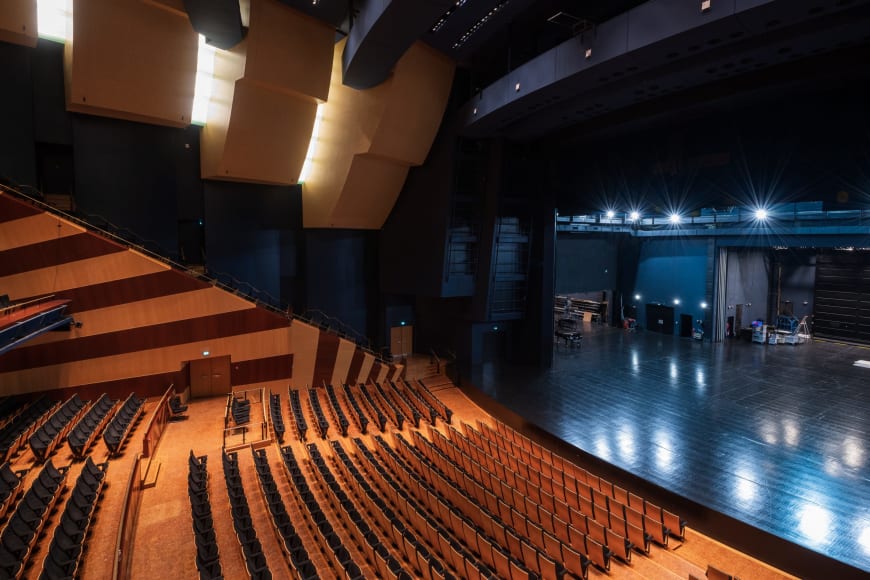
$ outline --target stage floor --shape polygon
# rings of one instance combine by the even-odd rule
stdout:
[[[765,345],[733,340],[719,345],[646,332],[633,333],[587,324],[581,347],[556,346],[552,368],[545,370],[487,364],[471,371],[470,383],[530,423],[577,448],[704,507],[865,571],[870,571],[870,367],[852,366],[856,360],[870,360],[870,349],[815,341],[801,345]],[[715,529],[703,531],[717,537]]]

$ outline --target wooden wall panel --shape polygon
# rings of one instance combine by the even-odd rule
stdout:
[[[453,63],[422,43],[417,43],[400,59],[391,78],[373,89],[358,90],[342,85],[341,56],[345,44],[344,40],[336,44],[329,98],[323,109],[317,150],[310,174],[303,187],[303,217],[305,227],[336,227],[362,229],[380,229],[392,208],[404,183],[409,166],[421,164],[425,160],[443,116],[452,83]]]
[[[233,362],[231,371],[232,383],[234,387],[241,385],[247,385],[278,381],[286,387],[291,378],[293,370],[293,354],[285,354],[276,356]]]
[[[247,36],[248,45],[245,78],[268,86],[274,90],[308,96],[311,100],[326,101],[329,92],[335,32],[331,26],[295,10],[275,0],[252,0],[249,32]]]
[[[346,384],[354,385],[360,382],[359,378],[361,374],[361,369],[365,358],[364,353],[361,349],[355,348],[351,362],[351,363],[348,369],[348,373],[345,379]]]
[[[36,46],[38,39],[37,16],[37,0],[3,0],[0,12],[0,41],[32,47]]]
[[[72,339],[54,343],[30,345],[24,345],[10,351],[0,358],[0,372],[11,372],[46,365],[55,365],[173,346],[190,343],[200,343],[232,336],[260,332],[288,326],[287,321],[262,309],[250,309],[242,311],[232,312],[186,320],[175,320],[167,323],[144,327],[137,327],[111,333]]]
[[[216,356],[230,354],[234,362],[290,354],[290,326],[251,334],[243,334],[168,347],[85,360],[80,360],[63,364],[42,366],[20,371],[0,373],[0,382],[7,394],[17,394],[120,380],[135,377],[178,371],[184,361],[200,358],[204,349]]]
[[[208,122],[202,129],[200,135],[200,153],[201,175],[203,177],[225,174],[222,162],[233,105],[236,81],[244,76],[246,58],[247,42],[243,41],[239,45],[228,51],[216,51],[214,66],[214,77],[212,85],[212,95],[208,108]]]
[[[320,330],[316,327],[294,320],[291,326],[292,348],[294,355],[294,362],[293,375],[291,383],[294,388],[310,387],[313,383],[316,353]]]
[[[319,387],[325,383],[329,383],[332,378],[339,346],[339,337],[335,334],[320,330],[317,347],[314,372],[313,371],[312,385]]]
[[[86,230],[78,226],[47,213],[41,213],[8,221],[2,221],[3,213],[7,206],[0,206],[0,223],[0,251],[5,251],[50,240],[56,240],[80,234]]]
[[[369,383],[375,381],[379,382],[379,378],[382,367],[381,363],[374,361],[370,368],[369,372],[367,373],[366,378],[364,382]]]
[[[374,356],[369,353],[363,351],[363,359],[358,376],[355,382],[367,382],[370,373],[373,365],[375,364],[375,360]]]
[[[383,383],[390,379],[391,369],[390,365],[382,364],[377,363],[379,370],[377,376],[373,378],[379,383]]]
[[[410,167],[369,155],[355,155],[339,197],[332,209],[332,214],[330,219],[331,227],[358,229],[371,229],[374,224],[383,225],[397,199],[406,179]]]
[[[168,266],[146,259],[130,250],[100,257],[30,271],[13,275],[0,277],[0,287],[12,298],[18,300],[24,297],[56,294],[60,291],[168,270]]]
[[[272,90],[245,79],[236,82],[232,109],[221,162],[215,175],[203,175],[204,178],[226,179],[286,185],[296,183],[305,158],[317,110],[317,104],[313,100]]]
[[[346,383],[349,369],[355,352],[357,349],[355,344],[345,339],[339,339],[339,345],[331,380],[332,384],[336,386]]]
[[[132,302],[147,300],[158,297],[174,295],[185,292],[198,290],[211,287],[210,284],[175,271],[166,269],[158,272],[74,288],[53,292],[58,299],[68,299],[72,301],[72,312],[89,311]]]
[[[0,223],[19,219],[43,213],[42,211],[29,204],[15,198],[5,193],[0,192]]]
[[[171,385],[175,385],[176,390],[180,392],[184,381],[180,372],[174,371],[139,377],[134,377],[54,390],[44,393],[48,396],[60,400],[64,400],[77,393],[85,401],[96,401],[104,392],[112,398],[122,400],[134,392],[138,397],[161,397]]]
[[[7,276],[42,268],[48,268],[70,262],[102,256],[126,250],[122,246],[99,237],[84,233],[75,235],[53,239],[11,249],[0,251],[0,277]]]
[[[389,89],[385,96],[384,111],[368,153],[410,165],[421,165],[425,160],[442,120],[449,96],[455,69],[453,61],[424,43],[419,41],[410,47],[397,63],[390,81]]]
[[[69,333],[47,333],[28,343],[28,345],[52,342],[69,338],[80,338],[137,328],[141,328],[169,323],[174,321],[201,318],[231,312],[254,309],[254,305],[239,297],[211,286],[207,288],[140,301],[133,301],[106,308],[84,311],[74,308],[74,318],[82,324],[81,328],[72,329]]]
[[[180,127],[189,125],[193,102],[198,46],[198,37],[186,16],[153,4],[144,3],[139,0],[74,0],[73,12],[74,40],[66,43],[67,108],[72,111]]]

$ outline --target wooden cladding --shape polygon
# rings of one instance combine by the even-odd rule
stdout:
[[[232,385],[243,385],[269,382],[282,380],[289,381],[293,373],[293,354],[287,354],[235,362],[231,366]]]
[[[361,349],[356,349],[352,358],[345,382],[349,384],[354,384],[358,382],[360,373],[365,358],[365,354]]]
[[[190,343],[198,342],[274,329],[289,325],[287,320],[261,309],[249,309],[241,311],[171,322],[164,324],[57,342],[20,347],[9,352],[0,359],[0,372],[19,371],[25,369],[117,355]]]
[[[0,194],[0,223],[20,219],[42,213],[40,210],[26,203],[13,198],[6,194]]]
[[[207,283],[171,270],[166,270],[144,275],[58,291],[54,293],[55,297],[71,300],[75,311],[81,312],[103,308],[196,290],[208,287]],[[15,297],[22,300],[36,296]]]
[[[332,381],[333,371],[336,361],[339,348],[339,337],[326,331],[320,330],[316,355],[312,385],[316,387]]]
[[[0,251],[0,276],[8,276],[36,269],[50,267],[65,263],[102,256],[112,253],[126,251],[123,247],[107,240],[85,233],[50,240],[4,251]]]

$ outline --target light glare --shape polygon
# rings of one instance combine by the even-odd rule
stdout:
[[[72,18],[73,0],[37,0],[37,21],[38,37],[63,43],[72,39],[73,29],[73,22]]]
[[[680,223],[681,219],[678,213],[673,213],[669,215],[669,219],[670,223],[675,224],[676,224]]]
[[[630,220],[633,221],[637,221],[640,217],[640,216],[639,212],[635,211],[632,211],[630,214]]]
[[[205,125],[207,121],[208,111],[214,84],[214,64],[216,48],[207,44],[205,35],[199,35],[197,62],[197,70],[195,80],[195,90],[191,120],[193,124]]]
[[[767,219],[768,217],[768,212],[766,209],[762,208],[758,208],[755,212],[755,219],[759,221],[763,221]]]

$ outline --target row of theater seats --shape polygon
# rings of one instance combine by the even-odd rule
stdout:
[[[19,503],[0,535],[0,576],[7,578],[20,578],[25,564],[54,506],[58,502],[69,467],[57,469],[49,459],[45,464],[39,475]]]
[[[447,424],[451,424],[453,412],[447,405],[433,394],[426,386],[423,381],[418,379],[416,382],[416,391],[434,408]],[[411,383],[406,383],[410,387]]]
[[[103,438],[109,450],[111,457],[119,454],[126,439],[132,428],[143,413],[145,400],[144,398],[137,398],[134,393],[131,393],[109,423],[103,433]]]
[[[231,396],[231,415],[235,425],[244,425],[250,422],[250,407],[251,405],[250,400]]]
[[[212,513],[208,490],[207,456],[197,456],[190,449],[188,464],[188,494],[191,505],[195,542],[197,550],[196,559],[196,564],[201,580],[222,580],[223,577],[218,546],[212,517]]]
[[[245,559],[247,570],[252,580],[267,580],[273,578],[268,566],[252,520],[240,473],[237,452],[229,453],[223,452],[222,459],[226,486],[230,502],[234,529]]]
[[[351,521],[351,532],[355,534],[360,545],[368,546],[367,554],[381,577],[405,580],[411,577],[399,560],[394,557],[380,537],[388,538],[402,551],[409,562],[416,562],[421,573],[426,579],[453,578],[445,570],[443,564],[430,552],[421,546],[414,535],[396,516],[392,510],[353,463],[339,441],[331,441],[332,449],[338,460],[337,465],[350,489],[365,512],[374,515],[374,522],[381,534],[376,533],[365,521],[334,480],[328,486],[341,505],[339,513]],[[316,466],[321,473],[330,471],[324,462],[315,460]],[[429,573],[423,574],[423,569]]]
[[[280,537],[283,550],[298,578],[302,580],[314,580],[319,576],[290,518],[283,500],[279,492],[270,467],[265,449],[252,450],[260,489],[270,514],[273,527]]]
[[[275,435],[279,443],[282,443],[285,431],[285,427],[281,410],[281,406],[280,395],[276,393],[274,394],[270,393],[269,400],[269,406],[272,424]]]
[[[5,462],[0,468],[0,519],[4,518],[10,507],[15,504],[23,493],[24,487],[22,480],[28,470],[13,471],[9,462]]]
[[[19,450],[45,418],[47,413],[60,404],[45,397],[42,397],[29,405],[0,431],[0,461],[5,461]]]
[[[366,434],[369,421],[356,399],[352,391],[348,385],[344,383],[343,388],[345,396],[354,412],[353,415],[356,418],[357,426],[362,434]]]
[[[282,459],[286,470],[293,486],[305,509],[314,526],[314,532],[322,545],[328,546],[328,554],[331,558],[335,570],[349,580],[363,579],[364,576],[328,520],[314,494],[310,489],[290,446],[283,446],[281,450]],[[309,444],[309,449],[314,446],[314,444]]]
[[[387,417],[376,403],[370,394],[361,383],[359,386],[359,391],[362,396],[362,399],[367,409],[371,412],[377,423],[378,427],[381,432],[385,432],[387,423]],[[350,387],[346,387],[350,391]]]
[[[556,572],[562,568],[576,574],[585,575],[589,560],[604,571],[610,568],[611,551],[599,542],[582,534],[571,535],[568,526],[559,527],[551,517],[547,518],[542,517],[537,503],[531,498],[522,498],[511,493],[505,497],[502,486],[490,487],[498,484],[487,478],[489,474],[470,466],[464,466],[444,450],[446,439],[435,438],[436,443],[431,442],[414,432],[416,448],[408,445],[401,448],[406,455],[413,453],[440,472],[445,474],[447,483],[457,488],[470,505],[475,506],[476,523],[489,531],[503,545],[511,547],[511,552],[522,554],[527,565],[531,560],[549,568],[553,561]],[[484,483],[479,482],[477,477],[484,478]]]
[[[67,439],[71,450],[76,458],[83,458],[85,454],[96,438],[105,424],[111,417],[111,411],[117,402],[104,393],[75,425],[68,434]]]
[[[326,389],[327,395],[335,418],[339,425],[342,436],[346,437],[348,431],[349,423],[343,411],[336,395],[334,387],[330,384],[326,384]]]
[[[439,415],[438,411],[415,389],[405,382],[401,380],[397,384],[391,381],[390,384],[396,389],[402,392],[410,404],[413,404],[422,416],[427,416],[431,425],[435,426]]]
[[[444,566],[450,566],[459,578],[495,578],[496,572],[471,551],[469,544],[463,543],[456,531],[449,529],[451,513],[461,523],[463,515],[453,503],[453,498],[446,498],[435,495],[430,488],[408,485],[408,480],[401,480],[408,473],[394,470],[394,466],[385,466],[360,439],[356,438],[354,442],[359,460],[363,466],[368,477],[380,491],[381,495],[390,503],[394,513],[403,517],[419,535],[416,542],[423,538],[440,557]],[[531,580],[527,571],[520,566],[517,572],[526,573],[515,576],[524,580]],[[388,522],[391,527],[395,527],[397,522]],[[426,497],[421,497],[416,493],[423,493]],[[431,564],[427,572],[432,573]],[[413,483],[420,484],[419,479]],[[404,525],[401,520],[397,520],[400,524]],[[437,514],[437,518],[431,514]]]
[[[573,489],[576,488],[580,508],[588,510],[586,515],[593,517],[606,525],[616,521],[617,528],[621,527],[620,517],[628,524],[643,529],[648,538],[662,545],[666,545],[670,534],[682,539],[686,522],[675,514],[577,466],[565,461],[502,423],[497,423],[497,431],[481,423],[481,433],[488,432],[492,440],[500,437],[502,441],[512,443],[511,453],[521,458],[527,453],[529,461],[529,473],[541,473],[541,482],[546,487],[548,478],[554,482],[554,493],[559,492],[559,478],[565,491],[566,501],[573,501]]]
[[[85,541],[94,511],[98,502],[105,480],[108,462],[96,464],[88,457],[67,502],[59,523],[56,528],[46,556],[44,560],[40,580],[72,580],[78,576],[78,569]]]
[[[405,416],[387,395],[379,383],[373,383],[369,385],[360,385],[360,388],[365,391],[370,389],[379,395],[379,400],[383,401],[386,405],[386,409],[390,413],[388,416],[395,421],[398,429],[402,431]]]
[[[393,400],[397,407],[401,408],[404,415],[406,416],[410,416],[413,423],[414,428],[419,428],[419,423],[423,416],[419,411],[417,407],[412,404],[403,390],[399,389],[393,381],[388,381],[389,389],[387,387],[383,387],[384,391],[389,391],[393,398]]]
[[[290,389],[289,391],[291,412],[296,426],[299,438],[302,442],[306,440],[307,432],[308,427],[302,407],[299,391],[295,389]]]
[[[325,439],[327,438],[330,425],[323,412],[320,403],[316,388],[308,389],[309,400],[314,416],[316,425],[320,434],[321,438]]]
[[[62,441],[79,416],[86,409],[86,402],[81,400],[78,394],[74,394],[43,423],[39,426],[29,438],[29,445],[38,462],[42,462]]]

